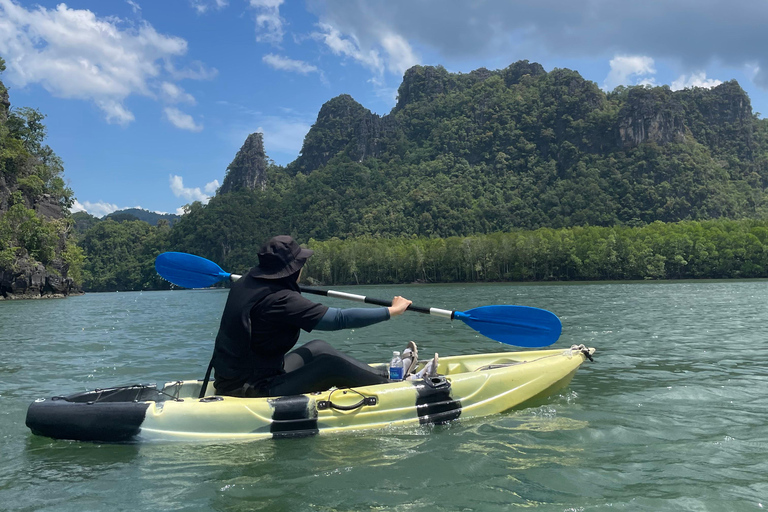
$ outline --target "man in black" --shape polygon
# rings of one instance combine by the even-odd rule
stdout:
[[[327,330],[362,327],[383,321],[403,313],[412,302],[400,296],[394,298],[390,308],[361,308],[339,309],[312,302],[301,295],[298,280],[303,266],[314,251],[302,248],[288,235],[271,238],[258,252],[259,264],[232,285],[223,314],[214,350],[215,387],[219,394],[248,397],[283,396],[324,390],[333,386],[340,387],[362,386],[389,382],[387,369],[375,369],[337,350],[323,340],[314,340],[289,353],[298,340],[300,331]]]

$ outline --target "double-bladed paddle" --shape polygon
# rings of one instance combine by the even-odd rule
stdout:
[[[472,328],[487,337],[506,344],[529,348],[550,346],[559,338],[562,328],[559,318],[549,311],[533,307],[510,305],[493,305],[474,308],[463,312],[459,311],[422,307],[411,304],[407,310],[452,319],[459,319]],[[159,255],[154,264],[159,275],[173,284],[186,288],[205,288],[224,280],[236,281],[242,276],[226,272],[214,262],[198,256],[177,252],[167,252]],[[391,301],[373,298],[344,292],[306,287],[301,287],[302,292],[378,305],[387,307],[391,306]]]

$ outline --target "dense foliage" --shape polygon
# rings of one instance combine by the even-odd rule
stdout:
[[[697,278],[768,278],[768,221],[740,220],[715,220],[711,221],[686,221],[670,224],[658,221],[643,227],[614,226],[608,227],[540,228],[534,231],[518,230],[511,232],[440,239],[418,238],[381,239],[366,237],[345,240],[311,241],[308,245],[316,252],[307,265],[305,275],[310,282],[318,281],[328,285],[366,283],[507,281],[684,279]]]
[[[0,274],[5,273],[9,276],[17,276],[38,264],[44,265],[47,273],[65,278],[70,277],[77,281],[81,280],[82,252],[69,236],[72,223],[66,216],[66,212],[73,202],[73,193],[66,185],[63,178],[63,166],[61,160],[45,142],[46,130],[43,121],[45,116],[36,110],[29,108],[11,109],[6,88],[0,81]],[[4,60],[0,59],[0,72],[5,70]]]
[[[127,208],[129,209],[119,210],[111,213],[105,216],[119,222],[125,221],[142,220],[154,226],[161,224],[172,226],[181,217],[176,214],[160,213],[137,208]]]
[[[307,279],[326,284],[426,282],[768,277],[768,195],[768,122],[753,114],[748,96],[734,80],[712,89],[671,90],[667,87],[620,87],[607,94],[572,70],[558,69],[548,73],[539,65],[521,61],[503,70],[453,74],[440,67],[412,67],[406,74],[393,112],[380,118],[344,94],[325,103],[305,139],[301,155],[286,167],[273,164],[262,151],[244,151],[235,161],[251,161],[258,169],[254,188],[251,164],[227,169],[231,190],[217,194],[206,206],[195,201],[172,227],[162,220],[156,227],[123,214],[102,221],[82,212],[61,220],[62,229],[75,229],[79,243],[67,258],[75,262],[84,258],[82,277],[86,291],[152,289],[169,286],[155,275],[152,263],[157,253],[167,250],[190,252],[213,260],[232,272],[243,272],[256,263],[259,245],[275,234],[288,233],[317,251],[307,268]],[[2,135],[2,171],[16,191],[54,197],[62,206],[71,201],[71,194],[60,180],[61,163],[42,142],[44,135],[40,114],[28,109],[11,112]],[[57,231],[34,213],[31,202],[9,194],[9,209],[0,226],[0,251],[23,249],[45,260]]]
[[[381,119],[345,95],[326,103],[305,140],[301,156],[285,168],[273,165],[267,169],[267,187],[218,195],[206,206],[192,204],[171,235],[172,245],[238,266],[245,261],[238,255],[253,255],[259,243],[273,233],[290,233],[302,241],[357,237],[446,237],[526,229],[586,226],[641,226],[658,220],[669,223],[685,220],[765,218],[768,213],[765,190],[768,180],[768,122],[753,115],[747,95],[735,81],[710,89],[696,88],[673,92],[667,87],[621,87],[607,94],[572,70],[558,69],[547,73],[537,64],[519,62],[501,71],[478,70],[468,74],[451,74],[442,68],[414,67],[407,72],[394,111]]]
[[[168,233],[170,229],[167,223],[156,228],[146,222],[137,220],[118,222],[108,218],[95,224],[81,236],[80,244],[86,255],[83,280],[83,288],[88,291],[114,291],[158,289],[166,289],[171,286],[158,276],[154,268],[154,261],[157,255],[166,250]]]

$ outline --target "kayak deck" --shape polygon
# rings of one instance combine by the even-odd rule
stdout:
[[[37,401],[28,409],[27,424],[34,433],[56,438],[105,441],[123,441],[139,439],[211,440],[298,437],[365,429],[380,429],[395,426],[445,423],[456,419],[496,414],[531,402],[567,386],[580,365],[595,350],[575,346],[568,349],[494,353],[439,358],[438,377],[272,398],[243,398],[215,395],[212,384],[208,384],[206,397],[199,398],[203,380],[184,380],[169,382],[159,389],[153,385],[120,387]]]

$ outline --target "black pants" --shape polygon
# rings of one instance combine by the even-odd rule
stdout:
[[[285,355],[284,360],[285,373],[272,378],[266,386],[267,396],[286,396],[326,390],[334,386],[341,388],[379,384],[389,382],[388,368],[376,369],[339,351],[323,340],[314,340]],[[260,385],[258,389],[245,384],[241,396],[264,396],[265,388]]]

